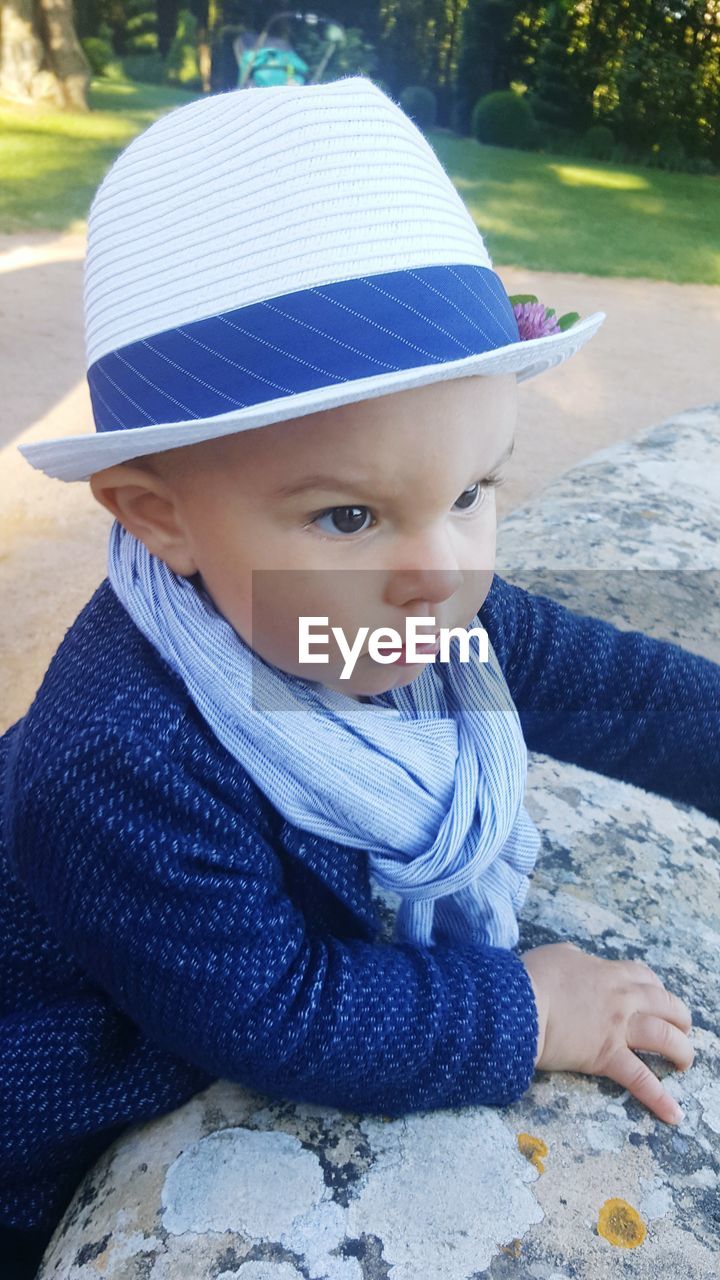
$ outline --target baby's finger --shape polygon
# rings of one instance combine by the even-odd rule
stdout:
[[[647,1002],[641,1012],[652,1014],[671,1023],[687,1034],[692,1028],[692,1017],[690,1009],[682,1000],[663,987],[657,988],[652,984],[644,984]]]
[[[618,1048],[603,1073],[625,1088],[651,1111],[666,1123],[678,1124],[683,1116],[678,1105],[651,1070],[628,1048]]]
[[[645,1013],[636,1013],[628,1025],[628,1045],[631,1049],[657,1053],[677,1064],[680,1070],[686,1070],[692,1065],[695,1055],[694,1048],[684,1033],[665,1019]]]

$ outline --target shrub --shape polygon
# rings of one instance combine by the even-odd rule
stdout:
[[[611,160],[615,141],[612,131],[608,126],[601,124],[596,124],[589,127],[582,136],[581,143],[582,153],[590,158],[605,161]]]
[[[437,118],[437,103],[435,95],[430,89],[416,85],[411,85],[403,89],[399,98],[399,104],[404,112],[409,116],[422,131],[434,128]]]
[[[130,54],[123,56],[120,61],[125,78],[137,82],[159,85],[166,84],[165,61],[158,52],[143,54]]]
[[[197,20],[189,9],[181,9],[178,14],[176,33],[167,56],[166,65],[166,78],[169,83],[175,84],[187,89],[202,89],[202,84],[197,53]]]
[[[537,129],[532,111],[525,97],[508,90],[490,93],[477,101],[472,111],[471,124],[472,136],[482,143],[521,149],[529,149],[536,143]]]
[[[112,46],[107,40],[99,37],[85,37],[80,42],[93,75],[98,76],[103,76],[108,66],[114,57]]]
[[[128,78],[122,64],[122,60],[118,57],[114,57],[107,65],[104,72],[103,79],[116,82],[126,82]]]

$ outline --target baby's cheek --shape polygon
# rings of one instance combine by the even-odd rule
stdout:
[[[286,670],[298,671],[298,641],[299,627],[297,610],[282,590],[280,582],[274,581],[272,575],[255,574],[254,578],[262,580],[255,582],[252,594],[252,605],[246,638],[258,654],[265,660]]]

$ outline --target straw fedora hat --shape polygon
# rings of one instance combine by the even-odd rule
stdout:
[[[473,219],[426,138],[395,101],[364,76],[351,75],[332,82],[235,90],[194,101],[162,116],[127,146],[104,176],[90,207],[84,286],[86,368],[96,431],[17,446],[31,465],[60,480],[77,481],[118,462],[448,378],[515,372],[519,381],[536,376],[576,353],[598,330],[606,315],[600,311],[558,332],[521,340],[515,312]]]

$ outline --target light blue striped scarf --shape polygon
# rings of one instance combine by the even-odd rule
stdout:
[[[414,681],[363,704],[318,682],[297,678],[264,661],[246,644],[215,606],[205,589],[176,574],[116,520],[110,531],[107,571],[113,590],[141,632],[182,679],[195,704],[217,737],[287,821],[300,829],[368,852],[371,874],[379,886],[400,896],[394,940],[420,946],[478,944],[510,948],[518,942],[517,914],[525,899],[540,843],[538,832],[523,805],[528,758],[518,715],[491,644],[488,663],[480,663],[474,651],[466,664],[459,661],[457,640],[452,640],[450,662],[429,664]]]

